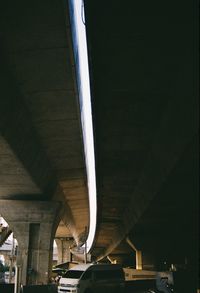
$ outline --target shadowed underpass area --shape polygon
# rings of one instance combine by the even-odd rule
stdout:
[[[1,4],[0,17],[0,215],[7,223],[7,232],[0,230],[0,257],[3,276],[0,280],[0,293],[13,293],[14,284],[5,284],[4,270],[15,275],[15,293],[19,293],[22,285],[24,293],[57,292],[57,284],[51,269],[61,267],[68,270],[72,264],[89,262],[120,264],[124,270],[126,281],[126,293],[144,293],[146,289],[155,289],[158,272],[173,273],[174,293],[199,293],[199,164],[198,35],[198,2],[193,0],[146,1],[120,0],[100,1],[86,0],[82,1],[38,0],[30,2],[9,0]],[[86,133],[88,126],[85,119],[83,85],[85,81],[81,74],[81,67],[88,66],[89,72],[87,102],[91,108],[91,132],[93,128],[94,152],[86,146]],[[12,269],[8,254],[3,246],[8,244],[12,232],[17,242],[17,248],[13,257]],[[81,38],[85,29],[87,47],[81,48]],[[88,54],[85,65],[81,65],[81,50]],[[91,174],[87,166],[92,157],[95,173]],[[93,291],[73,289],[78,293],[99,293]],[[56,240],[57,258],[53,257]],[[170,282],[164,275],[162,281]],[[82,30],[75,25],[80,22]],[[97,203],[95,209],[90,202]],[[137,277],[140,272],[142,280]],[[91,95],[91,106],[88,101]],[[96,183],[92,182],[96,175]]]

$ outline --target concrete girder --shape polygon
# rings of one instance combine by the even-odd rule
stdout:
[[[33,193],[42,193],[47,195],[45,196],[51,196],[55,189],[56,185],[53,172],[35,129],[31,120],[30,113],[22,98],[20,93],[14,82],[5,62],[2,62],[1,71],[1,88],[0,111],[0,132],[2,137],[1,142],[4,146],[5,154],[4,158],[8,157],[11,166],[13,165],[12,160],[19,161],[22,163],[15,163],[16,169],[12,168],[12,172],[17,176],[23,168],[29,171],[22,171],[30,174],[33,182],[32,187],[29,181],[28,185],[33,189]],[[24,191],[31,194],[31,190]],[[8,184],[11,186],[13,180]],[[33,187],[35,183],[35,189]]]
[[[70,40],[70,33],[69,22],[66,15],[66,8],[61,2],[53,1],[34,2],[27,4],[26,0],[17,4],[12,0],[9,6],[6,2],[2,7],[0,20],[1,53],[2,60],[0,69],[1,77],[0,123],[0,130],[4,141],[10,148],[13,155],[8,158],[13,173],[13,162],[15,161],[17,174],[11,178],[16,181],[23,178],[23,183],[17,188],[11,187],[11,179],[8,186],[4,188],[1,198],[24,199],[32,199],[36,200],[51,199],[62,202],[62,215],[63,221],[70,230],[77,243],[79,243],[79,237],[83,232],[89,221],[87,185],[79,111],[75,81],[73,76],[74,66],[72,59],[72,54],[68,47]],[[28,176],[20,176],[17,172],[20,171]]]
[[[174,99],[171,99],[166,109],[151,146],[148,158],[141,174],[138,182],[131,196],[131,198],[124,212],[121,223],[113,231],[110,243],[104,251],[96,258],[99,260],[110,254],[130,232],[138,221],[143,213],[148,207],[149,204],[153,198],[159,191],[172,170],[176,165],[181,156],[198,131],[198,114],[196,110],[196,97],[193,93],[191,97],[191,92],[193,80],[188,78],[188,72],[184,71],[177,82],[177,91],[183,83],[189,83],[190,85],[189,90],[184,92],[184,97],[179,95],[178,92],[174,94]],[[184,103],[182,103],[182,99],[184,99]]]
[[[85,0],[85,13],[88,38],[90,70],[92,74],[91,82],[92,86],[94,118],[96,162],[97,174],[98,214],[96,239],[93,249],[93,254],[102,257],[108,253],[114,255],[120,250],[129,256],[131,252],[125,247],[121,250],[121,243],[114,249],[122,238],[130,237],[136,246],[149,249],[155,253],[155,248],[149,240],[154,232],[160,250],[166,255],[166,250],[170,245],[185,248],[178,233],[183,226],[182,239],[186,236],[189,240],[192,233],[185,232],[182,222],[182,217],[187,214],[186,220],[189,230],[194,221],[187,221],[196,215],[196,209],[190,203],[190,199],[197,203],[195,196],[198,190],[193,186],[197,183],[191,178],[195,177],[196,169],[193,157],[188,152],[191,138],[196,131],[196,123],[194,117],[197,112],[197,67],[197,11],[193,1],[168,1],[164,7],[159,1],[148,2],[126,1],[126,5],[122,5],[121,1],[103,1],[102,10],[91,0]],[[160,223],[160,208],[165,211],[162,215],[162,223]],[[197,229],[192,238],[197,242]],[[142,244],[141,239],[143,235],[147,236]],[[171,231],[174,242],[169,236]],[[152,225],[148,223],[149,215]],[[180,202],[183,206],[180,213]],[[160,251],[156,251],[158,257]]]
[[[57,201],[61,201],[63,204],[63,212],[62,212],[64,221],[77,241],[78,237],[76,231],[72,213],[65,198],[63,191],[58,185],[57,179],[54,171],[53,171],[43,147],[32,122],[30,118],[30,114],[28,109],[20,95],[15,96],[16,92],[13,91],[15,84],[12,84],[12,78],[7,71],[7,67],[5,65],[4,72],[1,88],[4,94],[0,101],[0,128],[2,136],[0,136],[1,150],[1,158],[0,162],[1,166],[0,179],[1,177],[0,197],[4,199],[31,199],[40,200],[43,198],[57,197]]]

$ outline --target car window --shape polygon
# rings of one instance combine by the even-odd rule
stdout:
[[[84,272],[85,271],[75,270],[70,270],[66,272],[63,277],[65,278],[78,279],[79,279]]]
[[[83,274],[81,279],[84,280],[91,279],[92,277],[92,272],[93,271],[89,270],[87,271]]]

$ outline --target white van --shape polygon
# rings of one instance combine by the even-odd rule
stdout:
[[[125,284],[124,273],[122,267],[118,265],[106,264],[80,264],[67,271],[65,275],[59,280],[58,293],[68,292],[73,293],[124,293]]]

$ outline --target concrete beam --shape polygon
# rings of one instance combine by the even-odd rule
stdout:
[[[0,22],[1,30],[0,54],[1,62],[0,73],[1,77],[0,82],[1,93],[0,106],[0,160],[0,169],[6,173],[0,179],[4,179],[5,185],[0,187],[0,198],[8,199],[33,200],[45,200],[54,197],[56,201],[62,201],[63,220],[77,241],[89,221],[88,212],[88,196],[81,127],[80,120],[80,113],[77,96],[77,91],[72,73],[74,66],[69,57],[70,53],[68,45],[71,41],[69,35],[69,18],[66,23],[66,4],[54,0],[50,3],[46,1],[28,3],[24,0],[17,4],[13,0],[9,5],[5,2],[2,6]],[[1,152],[1,148],[11,151],[9,155]]]
[[[127,236],[126,241],[129,245],[135,252],[136,262],[136,269],[141,270],[142,270],[143,266],[142,268],[143,261],[142,263],[142,253],[140,249],[139,251]]]
[[[188,73],[188,68],[193,69],[192,64],[185,64],[185,70],[181,74],[177,82],[176,92],[167,107],[163,116],[161,123],[158,128],[150,150],[149,155],[138,182],[131,196],[131,199],[125,210],[120,224],[113,233],[112,239],[109,245],[98,258],[99,260],[110,254],[128,234],[139,220],[141,216],[146,209],[153,198],[160,190],[162,186],[182,155],[186,148],[198,131],[198,122],[197,103],[195,93],[193,90],[193,79]],[[184,83],[188,85],[187,89],[182,95],[178,92]]]
[[[10,65],[7,59],[5,52],[1,50],[1,55],[3,58],[0,71],[1,78],[0,82],[1,86],[0,113],[0,134],[15,155],[17,161],[18,159],[21,163],[18,169],[19,171],[22,164],[24,168],[31,176],[32,180],[38,188],[40,192],[48,197],[52,195],[56,187],[55,177],[45,152],[31,120],[30,112],[24,102],[21,94],[11,73],[8,69]],[[18,174],[17,169],[16,171],[16,177]],[[9,156],[6,153],[4,157]],[[13,176],[14,178],[15,173],[14,171]],[[10,184],[12,187],[12,180]]]

